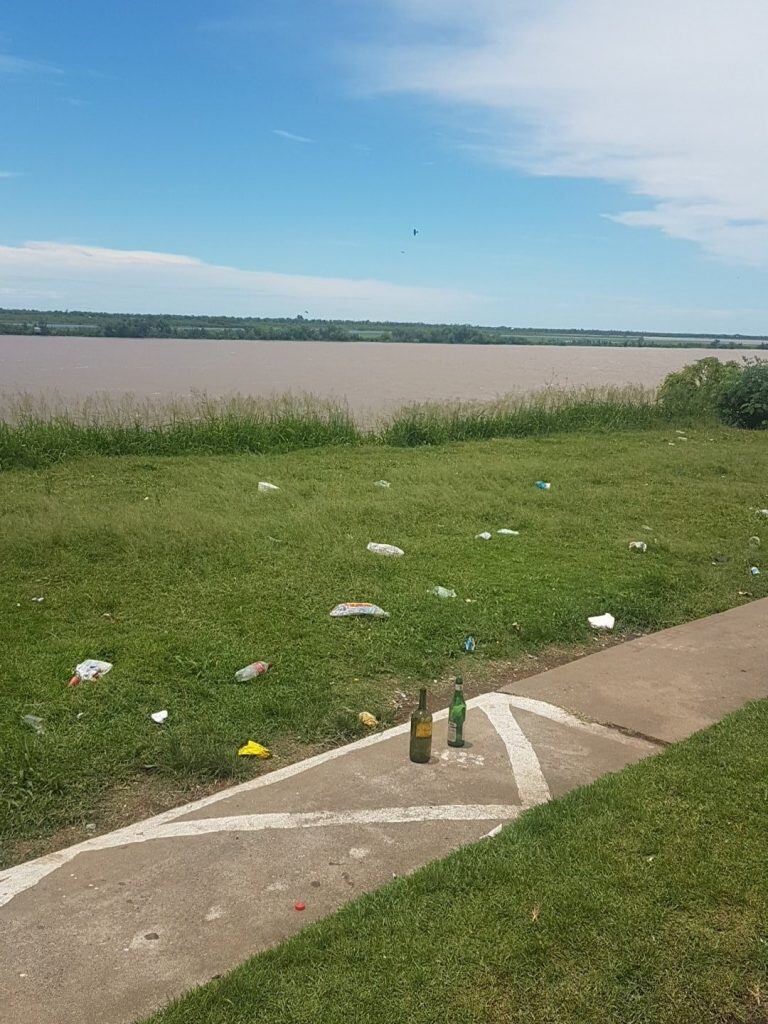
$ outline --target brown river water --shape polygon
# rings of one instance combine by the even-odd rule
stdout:
[[[723,359],[739,359],[740,352],[699,349],[561,347],[557,346],[464,346],[431,344],[141,339],[0,336],[0,396],[22,392],[56,396],[67,401],[99,393],[121,398],[128,395],[160,401],[197,392],[219,397],[237,393],[264,397],[291,392],[345,400],[358,417],[383,412],[414,402],[458,400],[491,400],[509,393],[526,393],[548,386],[657,385],[667,373],[712,353]]]

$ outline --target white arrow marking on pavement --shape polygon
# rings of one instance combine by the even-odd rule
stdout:
[[[0,875],[0,907],[82,853],[92,852],[163,838],[207,834],[218,831],[260,831],[266,829],[317,827],[329,825],[388,823],[437,820],[513,820],[523,810],[549,800],[551,795],[535,751],[511,712],[513,706],[570,727],[648,751],[658,749],[654,744],[593,723],[585,722],[555,706],[541,701],[498,693],[489,693],[467,701],[469,708],[477,707],[484,711],[505,746],[515,778],[522,805],[441,805],[430,807],[380,808],[375,810],[252,815],[178,821],[182,817],[234,796],[281,781],[344,755],[409,732],[407,723],[293,764],[212,795],[162,813],[151,818],[14,867]],[[447,708],[433,715],[437,721],[447,717]]]
[[[509,698],[505,695],[491,694],[489,699],[483,703],[482,709],[505,745],[517,786],[522,806],[526,809],[548,801],[552,797],[535,750],[511,712]]]

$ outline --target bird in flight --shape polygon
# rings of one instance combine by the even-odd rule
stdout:
[[[413,228],[413,235],[414,237],[418,235],[419,231],[417,230],[419,229]]]

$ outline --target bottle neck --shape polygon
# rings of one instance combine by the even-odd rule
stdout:
[[[419,694],[419,702],[418,707],[420,711],[427,711],[427,691],[425,688],[421,688]]]
[[[454,692],[463,692],[463,681],[462,677],[456,677],[454,685]]]

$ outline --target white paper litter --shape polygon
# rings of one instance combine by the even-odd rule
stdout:
[[[432,594],[441,598],[456,598],[457,595],[455,591],[441,586],[435,586],[431,591]]]
[[[500,535],[507,536],[520,536],[520,531],[504,528],[495,531]]]
[[[383,479],[375,482],[374,485],[375,486],[383,488],[390,488],[392,484],[388,481]]]
[[[491,539],[492,535],[489,531],[484,531],[475,535],[475,539],[482,539],[487,541]]]
[[[96,679],[108,673],[113,667],[112,663],[95,659],[87,659],[75,666],[74,673],[81,681],[88,681]]]
[[[386,556],[395,557],[400,557],[404,555],[403,549],[393,545],[382,543],[369,542],[366,549],[370,552]]]
[[[613,630],[615,623],[615,617],[609,613],[604,613],[606,614],[589,617],[588,621],[591,627],[595,629],[600,629]]]
[[[258,491],[263,493],[270,492],[275,492],[279,490],[279,487],[275,485],[265,481],[260,481],[258,484]]]
[[[632,550],[636,550],[640,552],[647,552],[647,543],[643,541],[630,541],[628,547]]]
[[[389,617],[389,613],[385,611],[375,604],[364,602],[345,602],[336,605],[329,613],[331,617],[353,617],[358,616]]]
[[[152,721],[158,724],[164,723],[168,717],[168,710],[162,710],[149,714]]]

